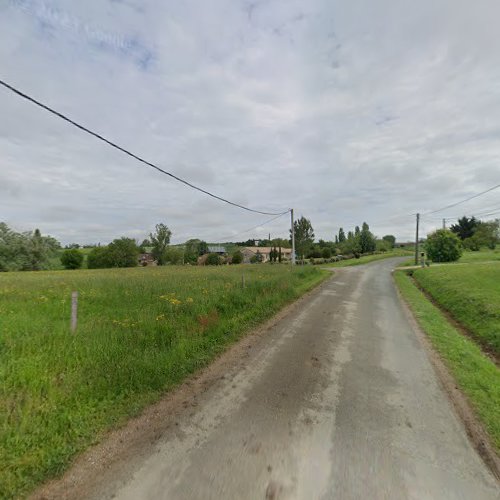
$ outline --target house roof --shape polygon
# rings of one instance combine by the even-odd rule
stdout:
[[[208,246],[208,252],[211,253],[226,253],[226,248],[222,246]]]

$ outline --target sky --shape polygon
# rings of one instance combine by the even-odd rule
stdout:
[[[365,220],[376,235],[395,234],[400,242],[414,239],[415,212],[425,213],[464,199],[500,183],[500,3],[496,0],[216,0],[85,0],[0,0],[0,78],[160,167],[222,197],[260,211],[281,212],[293,206],[296,216],[310,218],[317,239],[332,240],[341,226],[347,231]],[[65,243],[106,243],[121,235],[143,240],[159,221],[170,226],[175,244],[196,237],[212,242],[264,237],[288,237],[289,215],[262,225],[272,217],[247,212],[208,197],[126,156],[0,87],[0,219],[19,231],[37,228]],[[499,188],[464,204],[422,217],[422,234],[441,226],[441,218],[500,212]]]

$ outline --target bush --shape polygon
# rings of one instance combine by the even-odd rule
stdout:
[[[322,256],[324,259],[328,259],[331,258],[332,253],[330,248],[327,247],[322,250]]]
[[[435,262],[452,262],[458,260],[462,254],[462,245],[460,240],[457,235],[450,231],[445,229],[440,229],[428,235],[425,246],[428,258]]]
[[[221,265],[221,259],[219,255],[214,253],[209,253],[206,260],[206,265]]]
[[[232,264],[239,264],[243,262],[243,255],[241,251],[237,250],[236,250],[232,256],[232,261],[231,259]]]
[[[109,255],[106,247],[94,247],[89,253],[87,259],[87,267],[90,269],[98,269],[112,267],[109,259]]]
[[[77,269],[81,268],[83,263],[84,257],[82,253],[78,249],[74,248],[72,249],[68,249],[63,252],[61,256],[61,262],[65,269]]]

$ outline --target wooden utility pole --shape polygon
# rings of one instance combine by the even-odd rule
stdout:
[[[292,265],[296,265],[295,252],[295,244],[294,225],[294,212],[293,208],[290,210],[291,214],[291,231],[292,251]]]
[[[415,265],[418,265],[419,249],[419,225],[420,215],[418,212],[416,215],[416,230],[415,249]]]

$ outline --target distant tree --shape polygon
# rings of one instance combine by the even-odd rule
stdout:
[[[452,262],[458,260],[462,253],[462,245],[460,240],[454,232],[444,229],[440,229],[431,234],[428,235],[425,245],[427,256],[434,262]]]
[[[109,258],[109,254],[107,251],[107,247],[94,247],[87,256],[87,267],[90,269],[97,269],[108,268],[113,267]]]
[[[153,256],[159,265],[164,265],[166,262],[166,251],[168,246],[170,242],[171,234],[172,234],[169,228],[163,223],[160,223],[155,226],[155,232],[150,234],[150,238],[152,245],[152,252]]]
[[[494,250],[499,240],[499,221],[497,221],[479,222],[475,228],[473,236],[466,238],[463,242],[465,248],[470,250],[477,251],[483,247],[487,247]]]
[[[87,266],[89,269],[108,268],[115,268],[134,267],[138,265],[138,258],[139,250],[134,239],[123,237],[122,238],[116,239],[107,246],[103,247],[96,247],[91,250],[87,257]]]
[[[200,241],[199,246],[199,254],[200,256],[204,255],[208,253],[208,244],[204,241]]]
[[[339,239],[337,235],[335,235],[335,245],[338,245],[339,241]]]
[[[367,253],[374,252],[376,248],[376,240],[373,234],[370,232],[368,224],[365,221],[362,226],[362,230],[358,233],[359,242],[361,253]]]
[[[65,269],[70,269],[72,270],[81,268],[83,263],[84,257],[81,251],[75,248],[70,249],[65,249],[60,258],[61,262]]]
[[[191,239],[186,241],[184,245],[185,250],[185,254],[184,258],[186,263],[196,264],[198,258],[201,254],[200,253],[200,248],[201,240],[197,239]]]
[[[340,228],[339,230],[338,239],[338,243],[343,243],[346,239],[346,237],[343,228]]]
[[[231,263],[234,264],[241,264],[243,261],[243,255],[241,251],[240,250],[236,250],[233,254],[232,256]]]
[[[355,226],[355,228],[354,235],[357,236],[360,234],[360,230],[359,226]]]
[[[139,249],[134,239],[124,237],[116,239],[111,242],[106,249],[111,267],[136,267],[138,264],[138,259]]]
[[[81,246],[77,243],[73,243],[66,245],[66,247],[64,248],[71,249],[79,249],[80,247]]]
[[[182,264],[184,260],[184,251],[181,247],[170,246],[166,249],[165,254],[165,263],[176,265]]]
[[[304,256],[314,241],[314,231],[310,221],[303,216],[294,222],[295,243],[296,251],[298,255]]]
[[[322,249],[322,257],[326,259],[327,259],[331,258],[332,254],[332,252],[330,248],[328,247],[326,247]]]
[[[378,239],[380,240],[376,240],[376,251],[381,252],[386,252],[392,249],[392,247],[389,241],[382,239]]]
[[[458,220],[456,224],[451,225],[450,229],[454,233],[462,240],[464,240],[473,236],[476,229],[480,222],[474,217],[470,218],[464,216]]]
[[[395,246],[396,240],[395,236],[391,235],[384,235],[382,239],[390,244],[390,248],[394,248]]]

